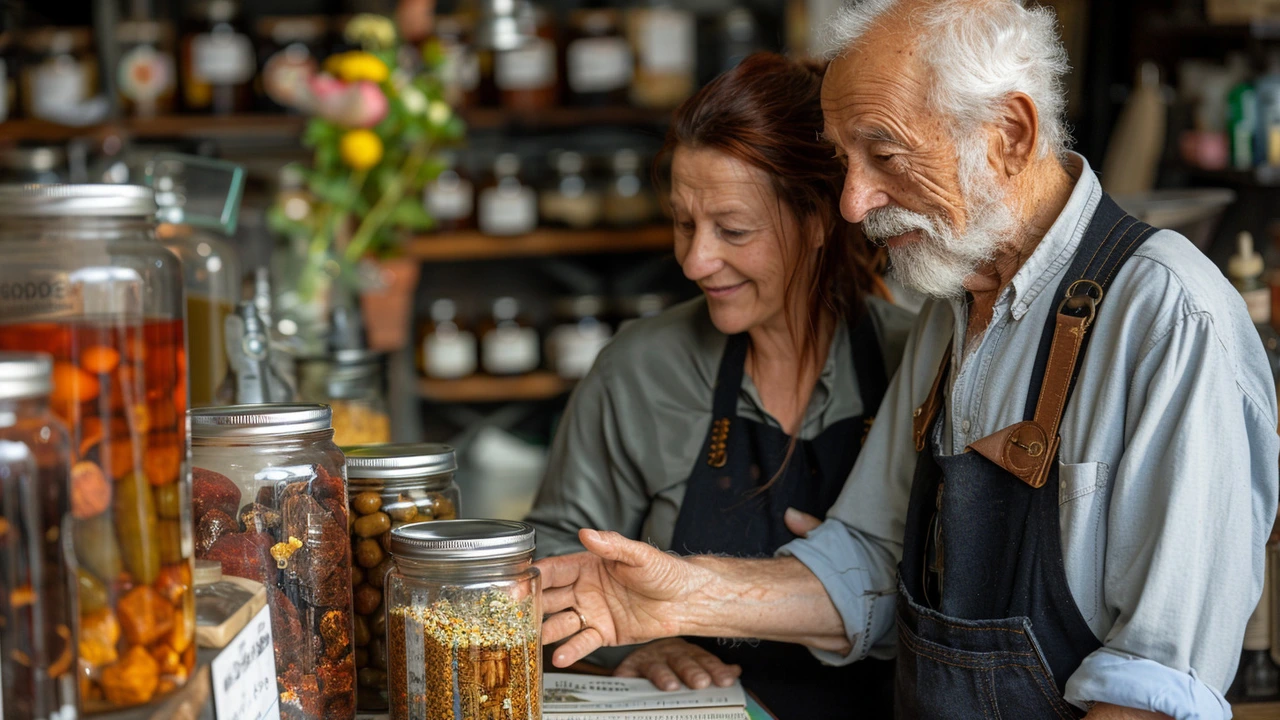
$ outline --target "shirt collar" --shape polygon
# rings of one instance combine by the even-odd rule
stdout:
[[[1026,314],[1040,293],[1055,280],[1059,273],[1071,260],[1101,199],[1102,189],[1087,160],[1077,153],[1068,153],[1064,169],[1077,180],[1071,195],[1064,208],[1030,257],[1016,273],[1010,285],[1013,318],[1018,321]]]

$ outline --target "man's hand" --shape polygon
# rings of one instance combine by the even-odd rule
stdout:
[[[553,655],[553,665],[566,668],[600,647],[643,642],[681,634],[680,621],[673,610],[710,581],[709,575],[688,561],[662,552],[647,544],[629,540],[617,533],[583,529],[578,537],[589,552],[545,559],[536,564],[543,574],[543,641],[552,643],[569,638]],[[585,629],[578,612],[586,619]]]
[[[706,650],[681,638],[670,638],[653,642],[634,651],[616,668],[614,675],[620,677],[647,678],[657,687],[666,691],[680,690],[681,683],[690,688],[701,689],[709,687],[713,682],[720,687],[729,687],[741,675],[742,669],[737,665],[728,665]]]

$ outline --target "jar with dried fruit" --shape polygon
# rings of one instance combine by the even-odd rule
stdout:
[[[0,186],[0,345],[0,350],[46,352],[53,355],[51,409],[69,427],[73,463],[71,540],[78,561],[80,594],[97,600],[80,606],[79,667],[82,709],[89,713],[145,703],[185,683],[195,666],[191,549],[190,480],[186,451],[187,393],[182,275],[178,259],[155,240],[153,191],[142,187],[98,185]]]
[[[347,479],[343,455],[334,443],[330,409],[326,406],[265,404],[198,409],[191,411],[193,480],[192,508],[197,521],[196,556],[221,563],[222,573],[265,584],[271,613],[281,717],[285,720],[318,720],[322,718],[352,718],[355,711],[355,681]]]
[[[74,563],[61,539],[71,530],[72,511],[105,510],[104,498],[109,491],[100,471],[93,478],[101,483],[82,487],[84,495],[76,495],[69,486],[70,445],[66,429],[52,414],[48,399],[52,389],[51,360],[46,354],[0,353],[0,537],[5,538],[0,553],[0,578],[4,579],[5,592],[0,593],[0,695],[5,718],[58,718],[65,708],[75,708],[76,697],[75,646],[72,632],[75,625]],[[80,592],[80,604],[100,608],[105,605],[105,590],[94,580]]]
[[[454,449],[442,444],[392,444],[344,447],[350,484],[353,547],[356,561],[352,574],[355,616],[356,663],[358,679],[358,708],[362,711],[384,711],[388,708],[386,626],[383,581],[392,564],[389,554],[391,530],[412,523],[458,518],[460,494],[454,478],[457,467]]]
[[[385,581],[391,720],[481,720],[488,718],[539,720],[542,683],[540,573],[532,564],[534,529],[525,523],[495,520],[455,520],[412,524],[392,530],[390,545],[394,566]]]

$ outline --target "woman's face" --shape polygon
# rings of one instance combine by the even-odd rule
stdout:
[[[686,277],[699,285],[707,299],[713,324],[723,333],[732,335],[751,330],[768,322],[783,318],[785,285],[792,261],[787,259],[795,243],[802,242],[800,226],[790,209],[778,200],[766,172],[714,149],[680,147],[673,154],[671,201],[675,225],[675,255]]]

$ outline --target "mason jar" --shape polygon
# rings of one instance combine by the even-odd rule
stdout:
[[[355,681],[347,482],[343,455],[334,443],[330,409],[325,405],[269,404],[195,409],[191,411],[193,482],[192,510],[197,520],[196,557],[220,562],[223,575],[249,579],[265,585],[272,623],[281,718],[288,720],[319,720],[323,718],[353,718],[355,710]]]
[[[385,579],[391,720],[485,720],[492,718],[539,720],[542,683],[540,573],[531,563],[535,545],[534,529],[525,523],[495,520],[453,520],[405,525],[392,531],[390,543],[394,566]]]
[[[300,381],[299,396],[302,401],[328,404],[331,408],[335,442],[342,446],[359,444],[388,443],[392,438],[389,407],[385,391],[385,353],[363,350],[339,350],[327,356],[299,360],[297,364]]]
[[[459,513],[460,493],[454,478],[457,467],[454,449],[443,444],[391,444],[387,445],[359,445],[342,448],[346,457],[353,522],[351,540],[355,558],[352,579],[354,601],[358,710],[384,711],[388,708],[386,618],[383,600],[384,579],[393,562],[389,555],[391,530],[411,523],[456,519]]]
[[[148,188],[120,185],[0,185],[0,350],[45,352],[53,356],[51,409],[69,428],[80,512],[73,515],[72,540],[82,580],[102,589],[104,601],[99,608],[80,607],[81,636],[96,632],[91,652],[80,652],[81,704],[88,713],[143,704],[186,683],[195,666],[195,615],[192,591],[192,530],[186,424],[187,392],[182,275],[179,260],[154,239],[154,195]]]
[[[5,717],[38,719],[74,718],[76,713],[76,604],[74,564],[63,541],[72,531],[72,514],[99,508],[94,501],[105,487],[101,473],[78,478],[86,495],[73,494],[69,486],[70,446],[66,430],[50,411],[48,398],[52,388],[51,375],[52,363],[47,355],[0,352],[0,537],[0,583],[6,590],[0,594],[0,696]],[[83,577],[87,584],[79,597],[81,605],[94,612],[106,612],[105,588],[90,577]]]

